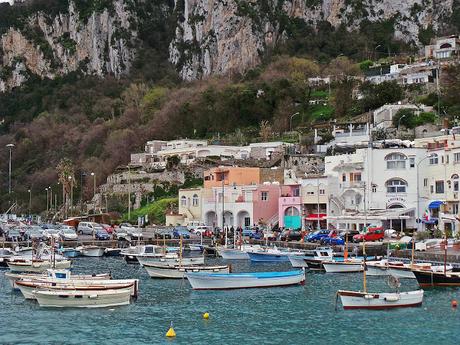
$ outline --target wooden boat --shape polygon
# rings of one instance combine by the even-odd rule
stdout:
[[[85,246],[80,246],[76,248],[76,249],[80,251],[82,256],[91,257],[102,257],[105,251],[105,248],[97,246],[89,245]]]
[[[328,273],[348,273],[359,272],[363,271],[363,264],[362,260],[352,259],[351,260],[341,261],[326,261],[322,264],[327,274]]]
[[[179,261],[180,261],[179,257],[175,256],[171,257],[140,257],[136,257],[141,265],[156,264],[162,264],[166,266],[171,266],[173,267],[179,265]],[[198,256],[196,257],[188,257],[182,258],[182,265],[185,266],[199,265],[203,265],[205,261],[203,256]]]
[[[339,290],[338,295],[341,299],[342,304],[344,309],[386,309],[406,307],[414,307],[422,305],[424,290],[419,290],[406,292],[386,293],[371,293],[356,291]]]
[[[7,263],[11,271],[16,272],[29,272],[40,273],[45,271],[48,269],[52,268],[65,269],[70,268],[71,264],[71,260],[61,260],[53,262],[49,261],[39,260],[26,260],[22,261],[11,261]]]
[[[415,276],[420,287],[424,287],[447,286],[460,286],[460,272],[448,272],[450,271],[442,272],[425,271],[419,270],[412,271]]]
[[[81,255],[81,252],[78,250],[74,248],[62,248],[57,251],[65,257],[68,258],[73,258],[77,257]]]
[[[224,259],[229,260],[245,260],[250,259],[248,252],[260,252],[264,249],[259,245],[252,245],[242,244],[240,248],[234,248],[218,247],[217,250],[218,254]]]
[[[67,291],[71,290],[80,291],[97,291],[106,290],[129,289],[132,297],[137,297],[138,293],[138,280],[132,279],[126,280],[72,280],[64,282],[41,281],[37,280],[20,280],[16,282],[16,285],[26,299],[35,299],[35,295],[34,292],[44,290],[62,290]]]
[[[212,290],[229,289],[252,288],[257,288],[283,286],[302,284],[305,282],[305,270],[295,270],[297,271],[275,272],[264,272],[242,273],[231,273],[227,274],[198,272],[187,272],[185,275],[194,290]]]
[[[130,299],[131,291],[128,287],[127,289],[110,290],[80,291],[73,290],[69,291],[39,290],[35,291],[34,293],[39,305],[42,307],[54,307],[59,308],[63,307],[86,308],[98,308],[120,306],[130,304]]]
[[[268,248],[261,251],[248,252],[249,257],[252,262],[289,262],[289,256],[300,256],[305,254],[304,252],[298,251],[279,250],[278,248]]]
[[[28,280],[35,279],[39,280],[52,281],[64,281],[72,279],[73,280],[104,280],[111,279],[111,275],[109,273],[88,275],[77,275],[71,274],[71,271],[66,269],[60,270],[52,269],[48,269],[46,272],[38,274],[36,273],[22,273],[6,272],[5,276],[8,280],[10,285],[13,289],[17,289],[16,282],[21,279]]]
[[[7,262],[8,262],[10,258],[14,257],[16,254],[15,252],[7,248],[0,248],[0,267],[8,267]]]
[[[304,255],[297,255],[289,256],[289,260],[294,268],[322,269],[322,262],[330,260],[333,260],[333,250],[328,247],[319,247],[315,249],[307,251]]]
[[[145,264],[144,267],[151,278],[181,279],[185,277],[185,273],[190,272],[199,272],[222,273],[229,273],[230,269],[228,265],[218,266],[173,266],[173,267],[162,264]]]

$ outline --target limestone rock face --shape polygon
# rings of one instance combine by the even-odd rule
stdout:
[[[28,18],[27,24],[24,29],[11,28],[1,37],[0,46],[3,53],[0,83],[0,92],[22,84],[27,78],[27,74],[31,73],[43,78],[53,78],[75,71],[80,70],[87,74],[102,76],[112,74],[118,77],[128,71],[135,56],[135,50],[129,46],[136,38],[136,32],[130,29],[130,22],[136,20],[127,9],[123,0],[118,0],[113,2],[113,11],[105,10],[99,13],[94,12],[86,21],[82,20],[72,1],[69,5],[68,13],[61,13],[53,18],[49,18],[45,13],[39,12]],[[30,32],[34,33],[31,39]]]
[[[350,30],[358,28],[362,20],[366,19],[372,22],[395,18],[395,38],[410,42],[418,43],[418,29],[432,25],[435,30],[443,18],[452,12],[453,0],[311,0],[176,0],[176,7],[182,11],[182,16],[176,29],[176,35],[170,46],[170,60],[177,66],[182,78],[187,80],[200,78],[215,74],[240,73],[260,63],[262,53],[285,37],[280,30],[279,18],[284,17],[301,19],[314,26],[320,21],[327,21],[336,27],[344,23]]]

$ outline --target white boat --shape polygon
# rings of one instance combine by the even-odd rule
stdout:
[[[328,273],[348,273],[359,272],[363,271],[363,264],[361,260],[350,259],[352,260],[340,261],[327,261],[323,262],[323,266],[327,274]]]
[[[141,265],[156,264],[162,264],[166,266],[171,266],[173,267],[179,265],[180,260],[183,266],[200,265],[204,265],[205,259],[204,261],[204,256],[190,257],[186,257],[181,259],[176,255],[169,257],[167,255],[163,257],[143,256],[138,256],[137,259]]]
[[[344,309],[385,309],[407,307],[414,307],[422,305],[424,291],[420,290],[404,292],[388,293],[374,293],[340,290],[337,293],[341,300]]]
[[[239,249],[226,248],[222,247],[217,249],[218,254],[224,259],[227,260],[247,260],[250,258],[249,257],[248,253]]]
[[[409,264],[395,265],[391,262],[388,266],[388,274],[398,278],[407,279],[416,279],[415,274],[414,276],[413,270],[429,271],[436,272],[444,272],[444,265],[439,265],[435,266],[428,263],[417,263]],[[452,271],[453,267],[450,265],[446,265],[446,271]]]
[[[26,260],[24,261],[11,261],[7,263],[11,271],[16,272],[27,272],[40,273],[45,271],[50,268],[65,269],[70,268],[71,264],[71,260],[61,260],[53,262],[49,261],[37,260]]]
[[[305,270],[295,270],[297,271],[275,272],[264,272],[242,273],[231,273],[227,274],[198,272],[197,273],[189,272],[185,274],[191,285],[194,290],[209,290],[249,288],[254,288],[271,287],[293,285],[305,283]]]
[[[25,299],[35,299],[35,292],[44,290],[67,291],[95,291],[108,290],[129,289],[131,297],[137,297],[138,293],[138,280],[132,279],[125,280],[72,280],[65,282],[39,281],[40,280],[20,280],[16,282],[16,285],[23,295]]]
[[[77,275],[71,274],[71,271],[67,269],[60,270],[52,269],[48,269],[46,272],[37,274],[29,273],[22,273],[6,272],[5,276],[8,280],[10,285],[13,289],[17,289],[16,282],[21,279],[27,280],[28,279],[46,280],[49,281],[65,281],[70,279],[75,280],[102,280],[111,279],[111,275],[109,273],[88,275]]]
[[[322,262],[329,261],[333,260],[333,252],[332,248],[326,247],[319,247],[313,250],[310,250],[305,253],[307,255],[299,255],[289,256],[289,260],[291,264],[294,268],[296,268],[322,269]]]
[[[181,279],[185,277],[185,273],[190,272],[198,272],[221,273],[230,273],[229,265],[217,266],[166,266],[162,264],[145,264],[144,267],[151,278]]]
[[[188,244],[188,249],[191,251],[196,251],[201,252],[205,249],[204,248],[202,244]]]
[[[79,251],[80,251],[82,256],[91,257],[101,257],[104,255],[105,249],[104,247],[95,246],[91,245],[86,245],[88,246],[80,246],[75,249]]]
[[[38,290],[34,292],[36,299],[41,307],[54,307],[58,308],[63,307],[88,308],[96,308],[120,306],[130,304],[131,290],[129,289],[119,289],[117,290],[85,291],[62,291],[42,290]]]

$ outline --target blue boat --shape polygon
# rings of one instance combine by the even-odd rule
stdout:
[[[269,252],[248,252],[249,257],[251,261],[256,262],[288,262],[289,260],[289,253],[287,252],[277,252],[273,253]]]
[[[80,251],[75,249],[76,248],[60,248],[59,251],[59,253],[65,257],[69,258],[73,258],[77,257],[81,255]]]

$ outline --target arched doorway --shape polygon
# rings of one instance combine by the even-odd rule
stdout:
[[[224,225],[222,226],[226,227],[225,226],[229,227],[234,226],[234,217],[232,212],[230,211],[225,211],[224,214]]]
[[[389,219],[388,222],[387,226],[389,229],[393,229],[399,232],[403,231],[406,227],[406,220],[404,219],[394,218],[396,219]],[[388,205],[387,209],[401,209],[405,208],[405,206],[399,203],[394,203],[389,205]]]
[[[217,215],[214,211],[210,211],[206,213],[205,218],[205,223],[207,226],[211,226],[213,227],[217,226]]]
[[[237,213],[237,224],[235,224],[239,227],[246,227],[251,226],[251,220],[249,212],[248,212],[244,210]]]
[[[301,224],[300,210],[296,207],[292,206],[285,208],[284,215],[284,226],[285,228],[294,229],[300,229],[302,225]]]

